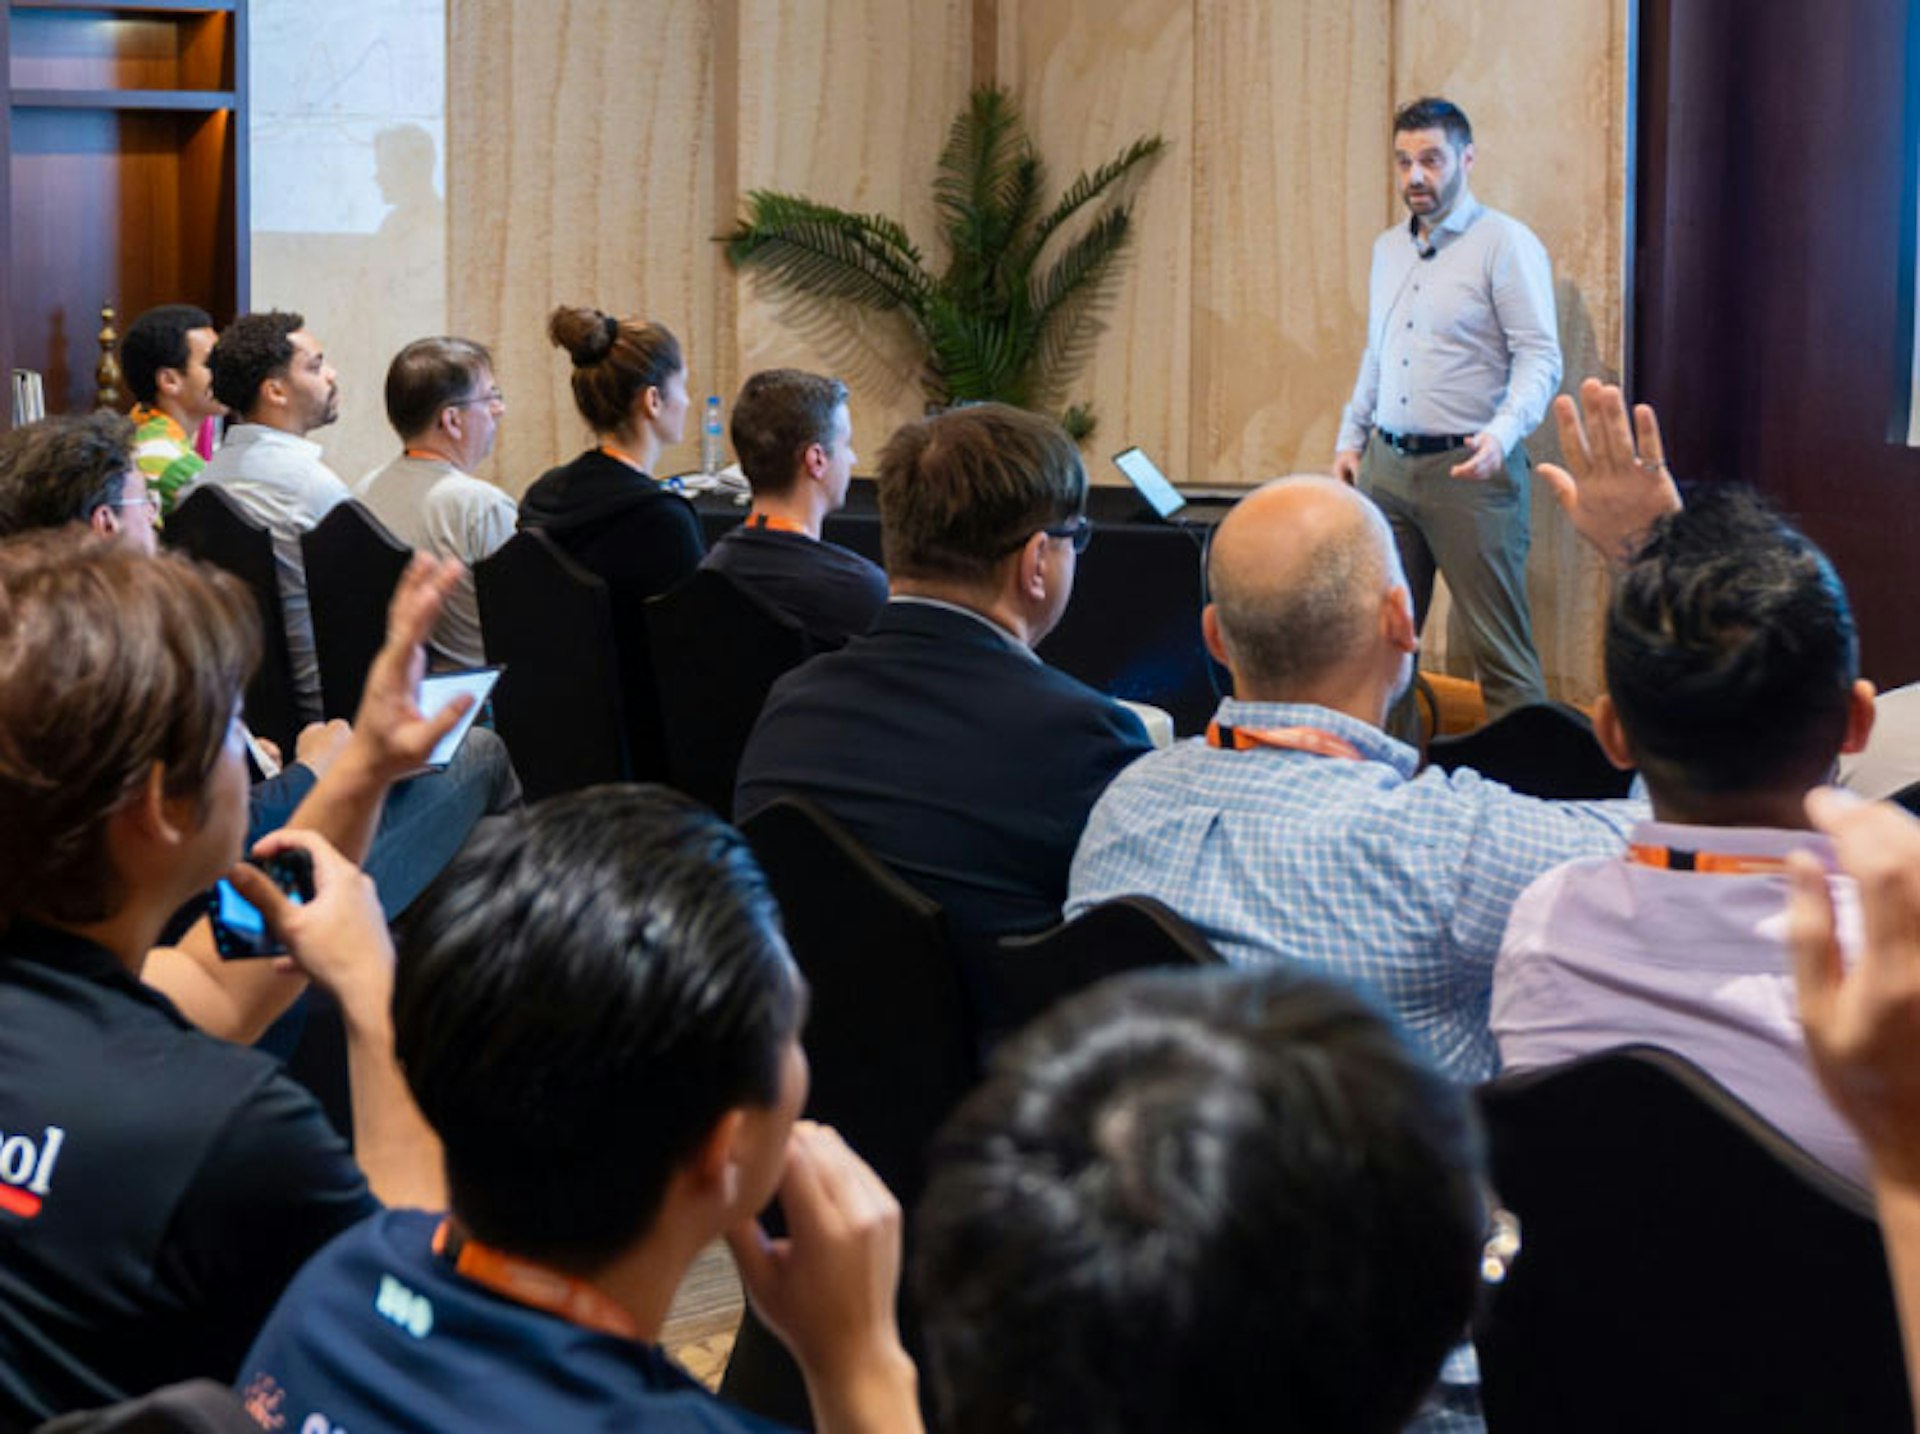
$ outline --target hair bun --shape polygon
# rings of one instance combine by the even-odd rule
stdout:
[[[594,308],[562,305],[550,314],[548,329],[552,343],[568,351],[576,368],[598,364],[612,351],[620,332],[620,320]]]

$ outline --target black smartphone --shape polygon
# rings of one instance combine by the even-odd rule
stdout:
[[[270,930],[260,910],[242,896],[230,881],[223,878],[216,883],[209,912],[216,949],[222,960],[248,959],[281,955],[287,949]],[[306,851],[293,848],[269,858],[247,857],[247,862],[263,871],[293,902],[305,904],[314,894],[312,860]]]

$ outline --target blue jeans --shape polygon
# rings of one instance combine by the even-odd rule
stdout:
[[[499,814],[520,804],[520,786],[503,743],[494,732],[477,726],[470,730],[448,768],[397,783],[388,795],[364,868],[374,879],[389,921],[398,916],[448,864],[482,816]],[[314,783],[313,773],[295,763],[280,775],[253,787],[248,844],[283,826]]]

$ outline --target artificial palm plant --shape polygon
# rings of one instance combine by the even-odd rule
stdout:
[[[990,399],[1036,409],[1059,400],[1066,382],[1084,361],[1095,329],[1093,308],[1129,235],[1131,204],[1115,186],[1165,147],[1159,135],[1137,140],[1105,165],[1078,175],[1052,207],[1043,207],[1044,170],[1009,91],[983,86],[953,123],[937,165],[933,195],[950,259],[943,273],[931,273],[902,225],[884,216],[853,213],[796,195],[757,190],[747,195],[747,213],[727,240],[727,255],[736,266],[758,268],[796,292],[903,315],[924,347],[923,389],[932,405]],[[1061,420],[1078,439],[1094,427],[1089,406],[1068,406]],[[1070,237],[1063,231],[1074,215],[1106,196],[1091,221]]]

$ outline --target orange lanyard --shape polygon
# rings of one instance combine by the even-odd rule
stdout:
[[[597,446],[599,452],[620,462],[638,472],[650,477],[646,472],[645,468],[629,455],[611,444],[603,442]]]
[[[1640,844],[1633,844],[1628,847],[1628,858],[1633,863],[1665,871],[1738,875],[1785,873],[1788,868],[1784,859],[1723,854]]]
[[[557,1316],[584,1327],[626,1339],[645,1342],[632,1316],[599,1290],[570,1275],[518,1257],[455,1232],[450,1219],[443,1219],[433,1237],[434,1254],[452,1259],[455,1271],[461,1276],[508,1299]]]
[[[403,456],[413,460],[444,463],[449,461],[441,455],[428,450],[408,447],[403,449]]]
[[[1211,747],[1239,751],[1267,748],[1302,751],[1317,755],[1347,760],[1365,760],[1360,752],[1351,742],[1323,730],[1309,727],[1263,728],[1230,727],[1216,721],[1209,723],[1206,740]]]
[[[795,533],[805,536],[810,536],[804,526],[791,520],[775,515],[757,511],[750,513],[744,523],[749,528]]]

